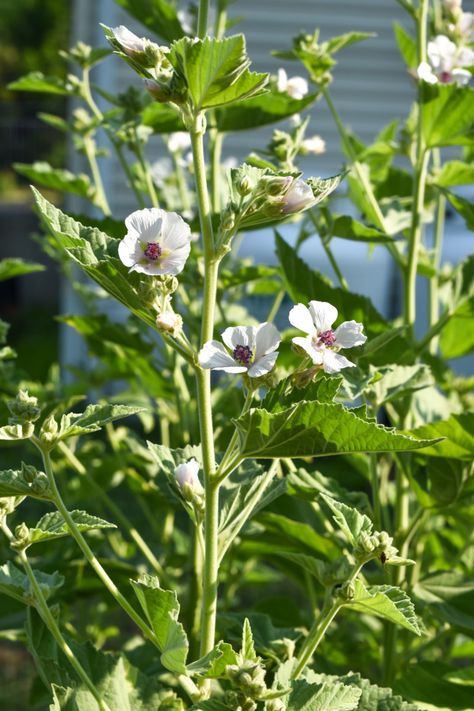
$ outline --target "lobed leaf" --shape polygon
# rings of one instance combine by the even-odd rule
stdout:
[[[344,606],[362,613],[372,614],[399,625],[420,636],[421,632],[415,612],[414,605],[412,601],[404,591],[397,587],[386,585],[372,586],[366,587],[359,579],[354,582],[355,588],[355,595],[353,599],[344,604]]]
[[[10,561],[0,567],[0,593],[8,595],[25,604],[32,604],[33,600],[31,592],[31,588],[29,580],[26,574],[18,568]],[[64,577],[57,572],[49,574],[34,569],[33,571],[36,579],[45,597],[48,598],[64,584]]]
[[[352,545],[356,545],[359,537],[361,533],[371,535],[373,531],[373,525],[371,520],[364,514],[362,514],[354,508],[338,501],[322,493],[321,497],[333,513],[333,519],[345,535],[348,541]]]
[[[31,273],[42,271],[45,269],[44,265],[31,262],[16,258],[7,258],[0,260],[0,281],[6,280]]]
[[[27,178],[31,181],[49,189],[75,194],[85,198],[93,199],[94,194],[94,190],[88,176],[84,174],[76,175],[67,170],[53,168],[48,162],[39,161],[32,164],[14,163],[13,166],[16,171]]]
[[[45,514],[37,523],[35,526],[29,529],[30,541],[29,545],[40,543],[70,535],[70,530],[62,515],[58,511]],[[81,532],[85,532],[98,529],[115,529],[116,525],[108,522],[98,517],[79,510],[75,510],[70,512],[72,518],[77,527]]]

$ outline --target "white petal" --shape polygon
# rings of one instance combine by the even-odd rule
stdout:
[[[228,327],[221,335],[223,341],[232,352],[236,346],[249,346],[253,351],[255,347],[255,328],[250,326],[240,326],[236,327]]]
[[[348,367],[354,367],[356,365],[343,356],[333,351],[326,349],[323,354],[323,368],[325,372],[330,373],[337,373],[342,369]]]
[[[470,81],[472,77],[471,73],[467,70],[463,69],[454,69],[452,72],[453,81],[459,86],[463,86],[467,85]]]
[[[457,63],[459,67],[471,67],[474,63],[474,52],[471,48],[463,47],[458,52],[457,59]]]
[[[259,325],[256,330],[256,337],[255,335],[256,347],[255,356],[257,360],[262,356],[276,350],[281,342],[281,337],[275,326],[271,323],[266,322]]]
[[[232,357],[227,352],[222,344],[214,340],[206,343],[204,345],[200,351],[198,357],[199,363],[202,368],[208,369],[223,370],[227,372],[237,373],[246,372],[247,368],[238,366]]]
[[[332,305],[327,302],[315,301],[309,301],[309,307],[314,324],[318,333],[324,332],[331,329],[332,325],[337,318],[338,314],[338,310]]]
[[[132,235],[128,235],[119,242],[118,249],[118,254],[120,259],[125,266],[130,267],[134,266],[139,259],[141,250],[139,244],[138,239]]]
[[[166,215],[165,211],[158,208],[143,208],[145,209],[135,211],[128,216],[124,221],[129,233],[139,236],[142,241],[146,242],[153,241],[157,241],[161,234],[163,225],[163,221]]]
[[[350,348],[362,345],[368,339],[362,332],[363,328],[363,324],[359,323],[354,320],[343,322],[334,332],[336,338],[335,345],[342,348]]]
[[[438,80],[431,67],[427,62],[421,62],[417,69],[417,74],[418,78],[430,84],[437,84]]]
[[[303,304],[299,303],[290,310],[288,317],[290,323],[296,328],[310,335],[315,334],[315,328],[310,310]]]
[[[124,50],[128,50],[131,52],[141,52],[145,51],[144,41],[126,27],[121,25],[112,29],[115,38]]]
[[[278,356],[278,352],[274,351],[273,352],[265,355],[260,358],[254,362],[251,366],[248,371],[248,375],[251,377],[260,377],[264,375],[272,370],[274,366]]]
[[[293,343],[303,349],[312,360],[313,364],[318,365],[322,364],[323,360],[323,349],[318,349],[314,347],[310,338],[298,337],[292,339]]]
[[[299,76],[288,78],[286,90],[289,95],[293,98],[298,99],[302,99],[308,92],[308,83],[306,79]]]
[[[159,261],[159,267],[161,271],[157,273],[175,275],[180,273],[183,269],[190,252],[190,244],[189,244],[173,252],[168,256],[166,256]]]
[[[191,239],[191,232],[190,227],[176,212],[168,212],[164,215],[161,242],[162,247],[167,249],[174,250],[190,243]]]
[[[277,78],[277,88],[279,92],[284,92],[288,89],[287,88],[288,79],[286,71],[282,68],[281,67],[278,71]]]

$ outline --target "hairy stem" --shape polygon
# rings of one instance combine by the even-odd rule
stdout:
[[[446,198],[440,191],[437,195],[434,234],[433,257],[432,265],[435,272],[429,279],[429,327],[432,328],[437,322],[439,318],[439,270],[441,262],[443,238],[444,234],[445,211],[446,207]],[[435,167],[439,168],[441,164],[440,150],[436,148],[433,152],[433,162]],[[432,354],[436,354],[438,347],[438,338],[434,336],[429,345],[429,349]]]
[[[95,149],[95,142],[89,137],[84,137],[84,149],[90,168],[94,184],[95,191],[93,201],[102,211],[107,216],[111,216],[111,210],[106,195],[102,179],[96,158]]]
[[[204,38],[207,33],[208,24],[209,4],[209,0],[199,0],[198,18],[197,29],[197,34],[199,38]]]

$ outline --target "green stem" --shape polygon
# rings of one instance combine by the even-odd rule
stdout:
[[[273,322],[277,315],[286,293],[286,289],[282,289],[277,292],[267,316],[266,321],[270,323]]]
[[[167,577],[160,563],[138,531],[133,527],[126,516],[105,491],[100,487],[77,457],[64,442],[60,442],[58,447],[67,460],[80,476],[84,477],[88,484],[94,491],[97,496],[101,499],[120,525],[135,543],[145,558],[160,578],[161,583],[165,586],[169,586],[170,582]]]
[[[203,537],[202,524],[198,523],[193,530],[193,569],[190,581],[190,603],[189,607],[190,611],[191,643],[191,654],[193,659],[197,655],[199,650],[200,628],[200,623],[202,611],[202,582],[204,555],[204,549],[205,547]]]
[[[145,180],[147,186],[147,190],[151,201],[152,206],[158,208],[159,206],[159,202],[155,187],[153,181],[149,165],[145,158],[142,146],[137,138],[134,151],[142,170]]]
[[[209,4],[209,0],[199,0],[198,20],[197,27],[197,36],[202,39],[207,35],[208,22]]]
[[[210,167],[211,171],[211,197],[212,207],[214,214],[220,213],[221,207],[220,189],[221,175],[221,160],[223,136],[216,128],[212,128],[210,132],[210,147],[211,163]]]
[[[82,681],[89,690],[97,702],[101,711],[111,711],[110,707],[103,700],[100,693],[87,673],[64,638],[48,606],[43,594],[40,586],[37,581],[25,551],[23,550],[19,552],[19,556],[35,596],[38,610],[45,624],[48,628],[55,640],[58,646],[61,650]]]
[[[320,618],[315,621],[300,651],[295,668],[292,674],[292,679],[297,679],[307,664],[311,659],[324,636],[329,626],[339,611],[344,605],[344,601],[337,598],[327,608],[326,612],[323,613]],[[364,563],[359,562],[355,564],[346,584],[350,585],[357,577]]]
[[[225,33],[227,19],[227,15],[225,6],[222,0],[218,0],[217,7],[216,17],[214,29],[214,34],[217,39],[222,39]]]
[[[104,585],[117,602],[141,630],[145,636],[158,646],[156,638],[153,632],[144,621],[141,617],[122,594],[108,574],[104,569],[90,548],[87,542],[71,516],[63,500],[56,484],[49,452],[44,450],[38,441],[32,440],[42,454],[44,468],[53,496],[53,501],[66,523],[71,535],[83,553],[85,558]]]
[[[213,649],[215,640],[215,633],[217,609],[218,579],[218,533],[219,511],[219,484],[213,481],[210,477],[206,477],[205,493],[206,497],[205,520],[205,534],[204,538],[205,552],[203,574],[203,588],[201,622],[201,636],[200,655],[204,656]]]
[[[432,265],[435,272],[429,279],[429,327],[432,328],[437,322],[439,318],[439,271],[441,260],[445,218],[446,198],[440,191],[437,197],[435,220],[434,237],[433,261]],[[433,152],[433,159],[434,167],[439,168],[441,163],[440,154],[440,150],[436,148]],[[438,347],[438,338],[436,337],[430,341],[430,353],[436,354]]]
[[[104,215],[109,216],[111,215],[111,210],[106,195],[99,168],[97,162],[95,152],[95,142],[90,137],[86,136],[84,138],[84,148],[86,156],[88,160],[92,175],[95,189],[95,193],[93,202],[103,211]]]
[[[173,153],[172,156],[177,180],[178,190],[180,195],[183,212],[184,214],[189,215],[192,213],[192,209],[189,191],[187,186],[182,164],[181,159],[181,155],[177,153]]]
[[[374,525],[376,530],[380,530],[382,526],[382,516],[380,494],[379,495],[380,487],[380,482],[378,474],[377,457],[377,453],[371,453],[369,456],[369,463],[371,479],[372,496],[374,517]]]

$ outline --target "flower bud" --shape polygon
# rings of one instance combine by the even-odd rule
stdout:
[[[182,329],[183,321],[182,317],[178,314],[172,311],[166,311],[160,314],[159,314],[156,320],[156,325],[159,331],[166,333],[170,333],[174,337],[176,337]]]
[[[37,470],[34,466],[25,464],[22,460],[21,465],[21,473],[23,480],[27,483],[33,483],[36,478],[38,474]]]
[[[30,532],[28,527],[24,522],[15,527],[15,539],[12,543],[12,547],[17,549],[22,550],[27,547],[30,541]]]
[[[339,597],[346,601],[352,600],[355,596],[355,586],[353,582],[346,582],[339,588],[337,593]]]
[[[236,187],[238,192],[241,196],[244,196],[248,195],[251,191],[251,184],[249,179],[248,176],[244,176],[240,181]]]
[[[200,466],[198,462],[193,458],[187,462],[179,465],[175,469],[174,475],[176,482],[186,499],[191,500],[196,496],[203,496],[204,490],[198,477],[198,473]]]
[[[270,196],[280,196],[286,193],[286,192],[291,185],[294,179],[290,176],[283,176],[279,177],[271,177],[262,179],[264,189],[266,194]]]
[[[29,396],[27,390],[20,390],[15,399],[7,402],[7,406],[13,418],[15,423],[21,423],[33,422],[37,420],[40,413],[40,409],[38,406],[38,399],[33,396]]]
[[[55,443],[57,434],[59,429],[58,424],[53,415],[50,415],[43,423],[41,428],[40,435],[40,439],[44,444],[51,445]]]
[[[304,154],[310,154],[317,155],[321,154],[325,152],[326,146],[325,142],[318,134],[313,136],[302,141],[301,146],[301,152]]]
[[[49,483],[46,475],[42,472],[38,472],[36,479],[31,483],[31,490],[37,495],[46,498],[50,493]]]
[[[289,189],[286,193],[283,209],[283,214],[293,214],[311,207],[315,201],[312,189],[306,182],[300,179],[294,179]]]
[[[112,29],[116,41],[124,53],[128,56],[132,58],[138,59],[140,56],[145,54],[145,47],[146,41],[144,38],[140,38],[123,25],[121,25]]]

